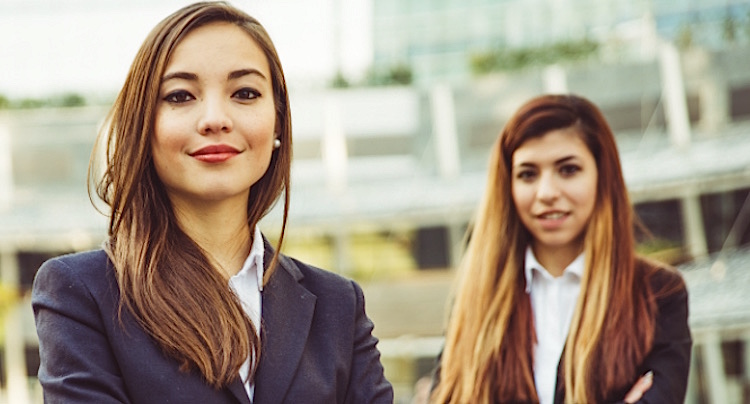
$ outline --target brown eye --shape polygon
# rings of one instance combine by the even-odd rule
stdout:
[[[170,93],[164,97],[164,101],[177,104],[186,102],[196,99],[187,91],[183,90],[179,90]]]
[[[566,164],[559,168],[560,173],[564,176],[571,176],[577,173],[577,172],[581,171],[581,167],[571,164]]]
[[[258,91],[251,88],[242,88],[234,93],[231,97],[246,100],[251,100],[260,97],[261,94]]]
[[[537,173],[533,170],[526,169],[518,172],[517,171],[516,178],[526,182],[531,181],[535,178],[536,178]]]

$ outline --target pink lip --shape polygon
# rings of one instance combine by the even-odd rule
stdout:
[[[188,154],[191,156],[201,161],[209,163],[217,163],[225,161],[235,156],[241,152],[230,145],[219,145],[210,145],[197,150]]]
[[[555,230],[562,226],[563,222],[567,219],[570,214],[569,212],[557,211],[548,211],[541,214],[535,216],[543,229],[548,230]],[[555,218],[544,217],[545,215],[554,214],[557,213],[563,215],[559,217]]]

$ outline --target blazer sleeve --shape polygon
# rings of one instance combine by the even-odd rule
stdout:
[[[364,298],[362,290],[356,283],[352,281],[356,297],[356,312],[355,319],[353,352],[351,370],[345,403],[378,403],[389,404],[393,403],[393,390],[389,382],[385,379],[383,367],[380,360],[380,353],[376,346],[378,341],[372,334],[374,326],[372,322],[366,315]]]
[[[109,344],[102,318],[102,309],[87,285],[80,277],[83,272],[69,266],[62,259],[54,259],[44,263],[38,272],[33,283],[32,302],[39,342],[39,350],[41,361],[38,377],[43,389],[45,403],[103,403],[129,403],[122,377]],[[101,268],[100,274],[103,282],[105,268]]]
[[[688,296],[684,281],[677,273],[669,273],[669,281],[677,282],[678,286],[675,292],[657,299],[657,312],[655,336],[653,348],[646,358],[641,369],[644,373],[650,370],[653,371],[653,385],[642,397],[639,403],[683,403],[685,398],[691,357],[692,340],[688,324]]]

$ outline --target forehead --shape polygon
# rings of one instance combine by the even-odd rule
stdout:
[[[514,152],[512,156],[513,164],[541,164],[550,162],[553,163],[561,158],[574,157],[585,159],[594,159],[593,155],[584,141],[582,135],[578,129],[572,128],[565,128],[550,131],[538,136],[529,139],[523,142]]]
[[[176,46],[167,64],[167,72],[174,71],[190,71],[194,70],[224,68],[232,70],[251,67],[258,70],[267,77],[270,77],[268,61],[265,53],[253,37],[242,28],[234,24],[226,22],[215,22],[196,28],[188,33],[184,37]]]

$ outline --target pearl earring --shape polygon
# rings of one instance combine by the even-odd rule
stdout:
[[[275,138],[273,142],[273,147],[274,149],[278,149],[281,145],[281,143],[280,139],[276,138]]]

